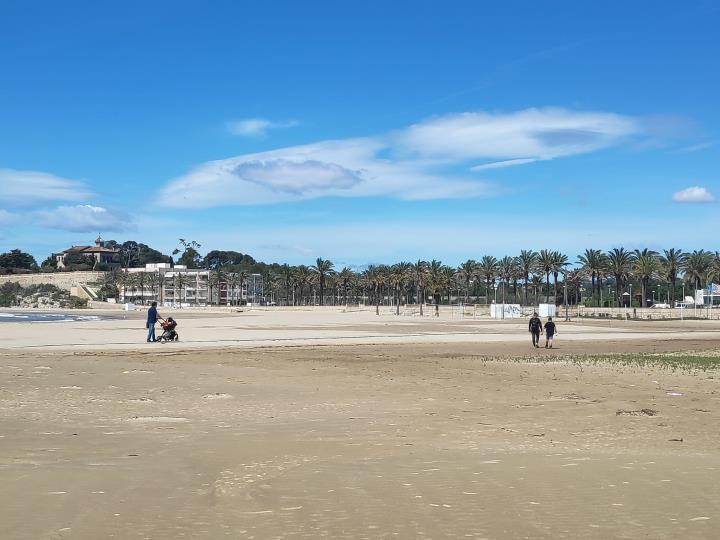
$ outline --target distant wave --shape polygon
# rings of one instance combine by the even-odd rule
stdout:
[[[79,315],[63,313],[6,313],[0,312],[0,323],[5,322],[67,322],[90,321],[97,321],[103,319],[99,316],[93,315]]]

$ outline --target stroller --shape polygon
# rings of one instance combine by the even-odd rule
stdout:
[[[168,317],[167,320],[163,321],[161,325],[163,332],[156,341],[160,342],[177,341],[179,340],[179,335],[176,331],[177,323],[172,317]]]

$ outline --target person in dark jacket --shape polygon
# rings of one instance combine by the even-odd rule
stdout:
[[[542,333],[542,322],[537,313],[535,312],[529,321],[529,331],[532,336],[532,343],[534,347],[539,347],[540,337]]]
[[[164,320],[160,316],[157,310],[157,302],[153,301],[149,310],[147,320],[146,327],[148,331],[147,338],[147,342],[156,342],[155,331],[155,325],[158,320]]]

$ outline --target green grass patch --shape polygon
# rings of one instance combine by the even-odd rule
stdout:
[[[599,355],[590,355],[582,357],[576,357],[571,360],[575,363],[592,364],[601,364],[606,363],[621,366],[646,367],[658,367],[675,370],[714,370],[720,368],[720,350],[710,350],[706,351],[689,351],[658,353],[609,354]]]

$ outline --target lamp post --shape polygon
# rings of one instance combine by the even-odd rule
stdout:
[[[684,311],[685,293],[685,285],[683,282],[682,288],[683,292],[682,299],[680,307],[681,311],[681,320],[683,320]]]
[[[564,273],[563,278],[564,297],[565,317],[565,321],[569,321],[568,308],[567,286],[567,273]]]

